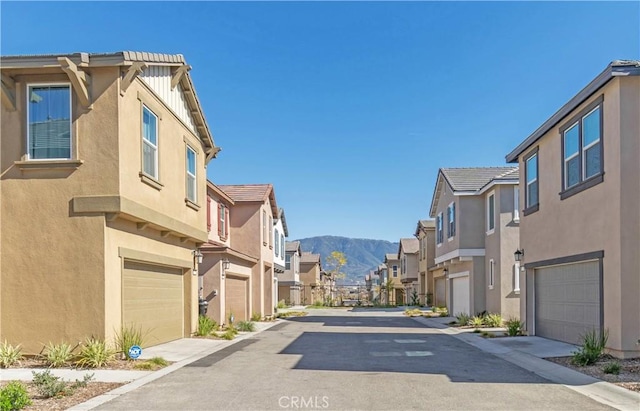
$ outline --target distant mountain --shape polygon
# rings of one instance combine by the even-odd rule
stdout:
[[[302,252],[310,252],[321,255],[321,260],[324,268],[327,257],[334,251],[339,251],[344,253],[347,259],[347,263],[343,270],[347,277],[342,282],[346,284],[354,284],[358,281],[364,285],[364,276],[384,261],[385,254],[390,253],[397,253],[400,244],[382,240],[364,239],[357,239],[334,236],[320,236],[315,237],[300,239],[301,246]]]

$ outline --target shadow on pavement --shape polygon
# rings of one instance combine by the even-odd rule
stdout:
[[[397,328],[428,328],[427,326],[419,323],[411,318],[394,316],[384,317],[379,317],[373,316],[369,317],[361,316],[329,316],[311,315],[303,317],[295,317],[287,318],[288,321],[304,323],[323,323],[324,326],[341,327],[374,327]]]

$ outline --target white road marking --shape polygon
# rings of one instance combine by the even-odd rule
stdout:
[[[366,340],[363,342],[368,343],[387,343],[391,342],[390,340],[380,339],[373,339],[369,340]]]
[[[402,356],[402,353],[389,351],[390,352],[372,352],[368,353],[372,356],[377,357],[395,357]]]
[[[395,339],[394,342],[403,344],[404,343],[408,344],[411,343],[426,343],[426,341],[425,340],[417,339]]]
[[[432,356],[433,354],[432,352],[428,351],[406,351],[405,354],[410,357],[417,357]]]

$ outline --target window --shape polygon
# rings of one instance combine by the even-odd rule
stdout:
[[[158,141],[157,116],[145,106],[143,104],[143,124],[142,133],[143,140],[142,149],[143,153],[142,157],[143,163],[143,173],[157,180],[158,178]]]
[[[291,254],[286,254],[285,259],[285,268],[286,270],[290,270],[291,268]]]
[[[263,210],[263,216],[262,220],[263,226],[263,245],[267,246],[267,217],[266,212],[267,211]]]
[[[525,191],[525,205],[526,209],[535,208],[538,204],[539,201],[538,196],[538,153],[536,152],[525,159],[525,180],[526,184]]]
[[[207,213],[207,232],[210,232],[211,230],[212,223],[211,220],[211,197],[207,196],[207,209],[206,207]]]
[[[455,216],[455,203],[451,203],[448,207],[447,211],[448,213],[448,238],[450,239],[454,237],[455,235],[455,229],[456,225]]]
[[[495,274],[495,264],[493,259],[490,259],[489,264],[489,287],[491,290],[494,286]]]
[[[402,260],[402,272],[406,277],[407,273],[406,256],[407,255],[403,255]]]
[[[187,146],[186,155],[186,167],[187,199],[195,204],[197,202],[196,167],[196,153],[191,147]]]
[[[280,244],[281,250],[281,255],[284,256],[285,254],[285,241],[284,234],[281,234],[281,240]]]
[[[487,234],[493,233],[495,228],[495,193],[493,192],[487,197]]]
[[[518,222],[519,222],[519,188],[518,186],[514,186],[514,204],[513,217],[513,221]]]
[[[28,156],[30,160],[51,159],[71,159],[71,90],[69,84],[50,84],[48,85],[37,85],[28,86],[28,98],[27,115],[28,121],[27,134]]]
[[[442,213],[441,213],[437,215],[437,244],[442,244],[443,240],[443,217]]]
[[[274,252],[276,257],[278,257],[280,248],[279,245],[279,241],[280,237],[279,236],[279,232],[277,228],[275,230],[275,247]]]
[[[228,232],[228,210],[225,205],[218,203],[218,232],[219,236],[223,241],[226,239]]]
[[[397,277],[398,272],[397,274],[398,269],[397,265],[393,265],[392,268],[393,273],[393,277]]]
[[[427,239],[426,235],[424,236],[422,240],[422,249],[423,259],[426,259],[426,247]]]
[[[269,241],[268,239],[269,244],[269,248],[272,248],[273,234],[273,221],[272,216],[269,216],[269,223],[268,227],[269,235]]]
[[[587,108],[575,118],[569,121],[568,125],[561,128],[563,142],[562,146],[563,154],[563,190],[567,190],[576,186],[591,178],[602,174],[603,169],[602,158],[602,119],[601,98]]]

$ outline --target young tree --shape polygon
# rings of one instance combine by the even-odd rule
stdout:
[[[331,290],[330,292],[332,300],[333,298],[333,286],[337,279],[343,279],[347,276],[341,269],[347,264],[347,259],[344,253],[337,251],[333,251],[330,255],[326,257],[325,266],[328,269],[324,271],[329,275],[330,279]]]

